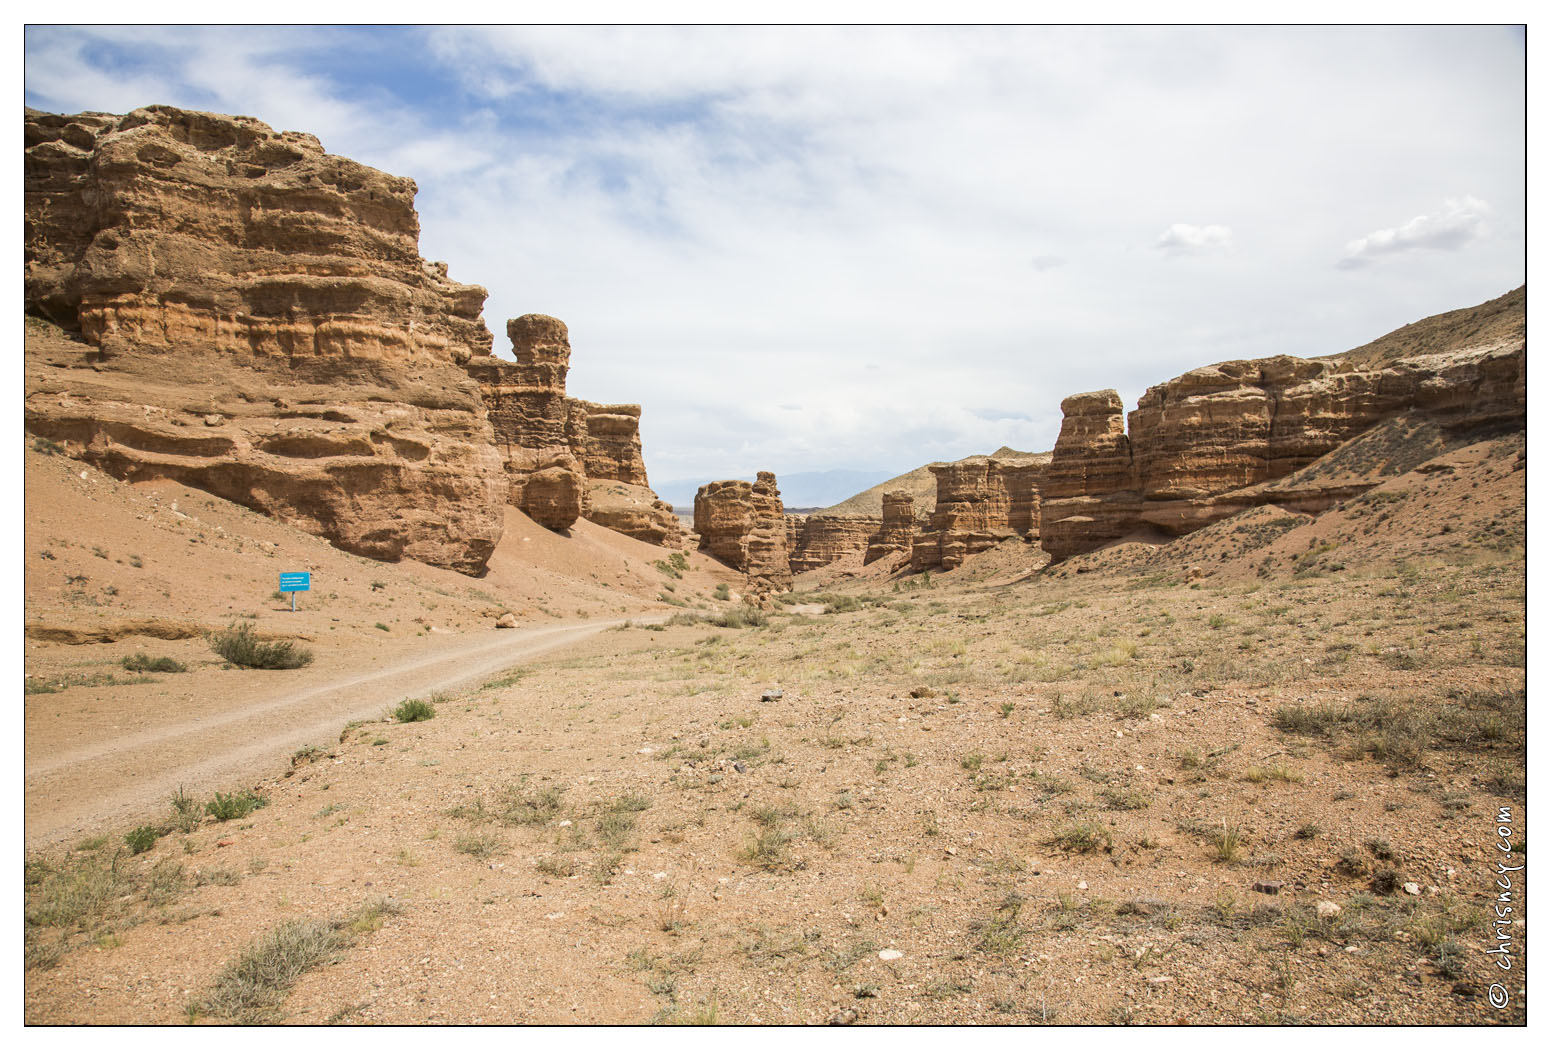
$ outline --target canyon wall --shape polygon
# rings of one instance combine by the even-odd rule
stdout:
[[[480,317],[486,290],[450,281],[445,265],[420,259],[414,183],[324,152],[314,136],[273,130],[257,120],[152,106],[122,116],[25,114],[25,306],[28,313],[52,321],[83,341],[26,356],[25,426],[118,478],[173,478],[321,534],[345,550],[387,561],[406,557],[478,574],[500,536],[508,484],[478,390],[460,366],[490,350],[491,338]]]
[[[1127,419],[1116,391],[1077,395],[1064,400],[1061,432],[1043,486],[1042,546],[1056,559],[1083,552],[1143,528],[1179,536],[1257,504],[1275,502],[1314,512],[1365,488],[1360,483],[1298,489],[1266,485],[1300,470],[1372,427],[1403,414],[1418,413],[1453,431],[1499,425],[1522,426],[1526,414],[1525,345],[1521,320],[1517,335],[1475,340],[1468,328],[1456,344],[1409,357],[1341,356],[1311,360],[1286,356],[1250,361],[1231,361],[1200,368],[1147,390]]]
[[[790,590],[792,579],[787,523],[774,473],[762,470],[754,483],[738,480],[716,481],[700,487],[694,502],[694,529],[700,538],[699,547],[732,568],[745,573],[748,593],[758,596]]]

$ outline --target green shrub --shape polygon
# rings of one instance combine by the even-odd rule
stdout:
[[[217,792],[214,799],[206,804],[206,812],[220,822],[246,817],[254,811],[267,805],[269,799],[246,790],[239,793],[225,794]]]
[[[435,706],[426,700],[420,699],[406,699],[393,709],[392,714],[396,722],[405,723],[424,721],[433,718],[435,714]]]
[[[151,672],[180,673],[188,671],[185,665],[169,657],[150,658],[143,654],[138,653],[123,658],[121,663],[125,670],[133,672]]]
[[[126,845],[130,848],[132,855],[138,855],[146,852],[153,848],[161,834],[161,829],[154,826],[145,825],[135,828],[124,837]]]
[[[314,658],[312,652],[289,641],[263,642],[258,639],[250,624],[233,624],[224,631],[213,633],[208,640],[212,650],[232,664],[242,667],[265,669],[294,669],[310,664]]]
[[[186,794],[181,785],[171,799],[171,804],[173,811],[173,825],[185,833],[192,832],[201,823],[203,811],[196,800]]]

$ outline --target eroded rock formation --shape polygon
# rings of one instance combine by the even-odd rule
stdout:
[[[564,529],[597,504],[598,521],[645,540],[677,544],[683,528],[648,488],[641,454],[638,406],[592,404],[564,395],[570,347],[564,324],[535,314],[508,323],[518,363],[496,360],[481,313],[486,291],[449,280],[446,265],[420,259],[414,183],[327,153],[310,134],[274,131],[257,120],[152,106],[125,116],[26,114],[26,308],[85,341],[31,339],[27,357],[26,427],[122,478],[173,478],[289,521],[356,553],[389,561],[407,557],[478,574],[500,536],[507,499],[550,528]]]
[[[917,571],[938,567],[954,569],[967,558],[1015,536],[1030,540],[1038,539],[1040,527],[1040,488],[1048,458],[1041,455],[1011,460],[988,457],[971,457],[960,461],[929,465],[937,481],[937,504],[924,530],[914,538],[911,553],[911,567]]]
[[[467,373],[478,383],[509,480],[509,502],[549,529],[568,529],[586,510],[586,476],[569,440],[573,420],[565,389],[571,348],[565,323],[549,316],[532,314],[508,320],[507,331],[516,359],[513,363],[485,354],[466,362]]]
[[[420,259],[414,183],[326,153],[314,136],[273,130],[257,120],[153,106],[121,116],[25,114],[25,299],[27,311],[80,334],[83,344],[59,340],[27,358],[26,426],[119,478],[173,478],[292,522],[350,551],[387,561],[407,557],[478,574],[500,536],[507,483],[479,394],[460,364],[489,351],[491,340],[480,316],[485,289],[449,281],[445,265]]]
[[[1126,422],[1114,390],[1075,396],[1063,402],[1063,426],[1044,484],[1043,547],[1057,558],[1087,551],[1141,528],[1152,528],[1174,536],[1187,533],[1249,507],[1272,502],[1315,512],[1355,493],[1350,479],[1323,490],[1315,479],[1296,486],[1266,484],[1285,478],[1380,423],[1411,412],[1457,432],[1484,425],[1522,423],[1525,415],[1525,341],[1520,335],[1473,342],[1467,329],[1458,344],[1434,353],[1402,358],[1363,356],[1304,359],[1284,356],[1252,361],[1230,361],[1198,369],[1147,390]]]
[[[792,577],[785,518],[775,475],[762,470],[754,483],[738,480],[716,481],[700,487],[695,497],[694,528],[700,539],[700,548],[731,567],[746,573],[748,591],[756,596],[790,589]]]
[[[890,559],[902,565],[910,556],[916,527],[913,495],[907,491],[895,490],[882,494],[882,517],[878,531],[868,537],[868,545],[864,555],[864,565],[883,559]]]
[[[805,516],[787,516],[791,572],[797,574],[846,560],[857,561],[865,554],[871,537],[880,529],[882,523],[879,517],[856,515],[813,514]]]
[[[560,319],[531,313],[507,322],[515,363],[486,355],[470,359],[465,368],[480,386],[510,480],[510,502],[550,529],[565,530],[580,516],[650,543],[678,546],[682,541],[682,527],[668,506],[648,488],[639,432],[640,405],[601,405],[566,396],[566,383],[571,350],[567,326]]]

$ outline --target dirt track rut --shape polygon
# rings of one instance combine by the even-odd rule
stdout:
[[[292,675],[279,676],[267,694],[197,718],[152,723],[126,734],[115,734],[85,746],[37,754],[29,743],[25,773],[25,846],[28,851],[44,849],[134,822],[163,816],[170,796],[181,786],[191,793],[225,789],[278,773],[287,757],[302,746],[334,744],[344,722],[380,716],[387,706],[407,696],[460,689],[489,678],[523,660],[565,646],[623,622],[612,620],[553,625],[450,640],[446,647],[392,664],[315,679],[303,687]]]

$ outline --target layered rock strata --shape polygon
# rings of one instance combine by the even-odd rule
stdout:
[[[548,529],[568,529],[586,508],[586,476],[571,446],[572,413],[565,391],[570,351],[567,326],[556,318],[531,313],[508,321],[507,332],[516,359],[513,363],[485,354],[466,363],[468,374],[478,383],[509,481],[509,502]]]
[[[507,483],[479,393],[460,365],[489,351],[491,339],[480,316],[486,290],[449,281],[445,265],[420,259],[414,183],[329,154],[312,135],[274,131],[257,120],[152,106],[122,116],[25,114],[25,301],[27,311],[80,335],[83,343],[27,354],[26,427],[120,478],[172,478],[291,522],[358,554],[389,561],[406,557],[478,574],[500,536]]]
[[[82,344],[28,339],[26,427],[122,478],[176,478],[324,536],[341,548],[378,559],[412,558],[478,575],[499,538],[508,499],[545,525],[562,530],[585,512],[642,540],[681,543],[683,527],[647,487],[636,405],[597,405],[565,396],[569,343],[563,323],[534,314],[508,325],[519,362],[496,360],[483,319],[484,288],[450,281],[445,264],[420,259],[414,183],[326,153],[313,135],[275,131],[257,120],[152,106],[122,116],[25,114],[25,292],[27,312],[80,335]]]
[[[553,317],[531,313],[507,322],[515,363],[486,355],[469,360],[465,368],[479,384],[510,481],[510,502],[548,529],[565,530],[581,517],[650,543],[679,547],[684,533],[676,515],[648,487],[639,432],[640,405],[600,405],[567,396],[566,385],[571,348],[566,324]]]
[[[857,561],[865,554],[871,537],[880,530],[882,523],[879,517],[860,515],[813,514],[805,516],[787,516],[791,572],[798,574],[846,560]]]
[[[774,473],[762,470],[754,483],[738,480],[716,481],[699,488],[694,505],[694,528],[700,539],[699,548],[731,567],[745,573],[748,591],[757,596],[790,589],[792,578],[785,517]]]
[[[914,499],[911,493],[903,490],[894,490],[882,494],[882,516],[878,531],[869,536],[864,558],[864,565],[883,559],[888,559],[901,563],[910,557],[917,524],[914,509]]]
[[[961,461],[929,465],[937,483],[937,504],[924,530],[912,540],[911,567],[918,571],[938,567],[952,570],[968,558],[1015,536],[1030,540],[1038,539],[1040,527],[1040,489],[1046,465],[1044,456],[1005,462],[993,457],[971,457]]]
[[[1273,502],[1315,512],[1355,493],[1351,483],[1326,491],[1266,485],[1300,470],[1378,424],[1408,413],[1420,414],[1443,428],[1458,431],[1486,425],[1521,425],[1525,417],[1525,343],[1521,337],[1387,361],[1277,357],[1253,361],[1232,361],[1197,369],[1146,391],[1126,421],[1114,390],[1074,396],[1063,401],[1063,425],[1043,487],[1042,545],[1056,559],[1083,552],[1142,528],[1180,536],[1252,506]]]

